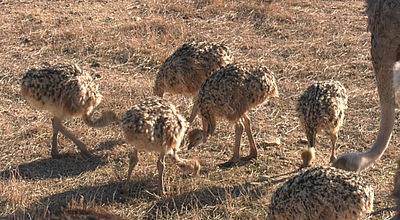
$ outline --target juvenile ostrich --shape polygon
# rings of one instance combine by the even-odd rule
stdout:
[[[178,113],[173,105],[162,99],[157,97],[151,97],[143,100],[135,105],[122,116],[122,128],[126,141],[130,144],[134,145],[134,150],[130,155],[128,175],[123,189],[124,193],[128,191],[128,185],[132,172],[138,161],[138,151],[152,151],[160,153],[157,163],[159,178],[159,189],[161,194],[164,194],[163,174],[165,165],[165,156],[170,154],[180,167],[191,169],[194,175],[198,175],[200,170],[200,163],[196,160],[188,160],[179,158],[178,153],[180,145],[187,127],[187,121]]]
[[[371,33],[371,52],[373,65],[377,84],[381,110],[380,125],[379,131],[374,145],[367,152],[353,153],[349,153],[339,156],[337,160],[333,162],[333,166],[342,169],[354,171],[360,171],[368,167],[383,155],[390,141],[393,129],[395,117],[395,107],[393,83],[393,74],[392,70],[394,63],[400,59],[400,4],[399,0],[367,0],[368,29]]]
[[[269,220],[286,220],[290,219],[303,220],[342,220],[365,219],[366,214],[372,212],[373,208],[374,191],[361,176],[355,173],[330,167],[317,167],[308,170],[290,179],[273,194],[271,201],[269,216]]]
[[[41,110],[47,110],[53,115],[52,122],[53,132],[51,154],[52,158],[58,158],[59,154],[57,146],[57,140],[58,132],[60,132],[73,141],[80,150],[82,155],[86,157],[90,156],[85,144],[78,139],[68,130],[62,124],[62,120],[78,116],[82,116],[83,120],[88,126],[95,127],[102,127],[107,125],[114,121],[118,120],[116,115],[111,111],[105,112],[98,120],[94,121],[91,118],[94,109],[100,104],[102,97],[98,90],[98,87],[93,80],[90,75],[84,72],[76,65],[66,65],[60,64],[42,69],[30,69],[21,80],[21,95],[33,106]]]
[[[213,72],[226,65],[232,63],[233,59],[233,56],[229,48],[223,44],[196,41],[192,41],[184,44],[179,48],[162,64],[155,81],[154,90],[154,94],[161,98],[166,91],[173,94],[194,95],[196,96],[202,84]]]
[[[344,113],[347,108],[347,103],[348,97],[346,93],[346,90],[340,82],[336,81],[326,81],[324,82],[319,82],[311,85],[301,96],[298,102],[297,110],[300,120],[300,124],[306,134],[308,142],[308,149],[302,153],[303,166],[309,166],[311,162],[315,159],[315,145],[316,135],[322,131],[325,131],[330,134],[331,144],[332,149],[330,159],[331,162],[336,159],[335,154],[335,146],[339,130],[343,123],[344,117]]]
[[[189,149],[198,145],[206,142],[207,138],[214,133],[216,125],[216,117],[222,117],[235,123],[235,143],[233,157],[227,162],[220,166],[230,166],[239,161],[240,159],[239,153],[242,133],[244,128],[247,134],[250,145],[250,155],[243,159],[248,160],[257,157],[257,149],[251,131],[250,119],[246,114],[247,111],[257,106],[265,103],[269,97],[278,97],[279,94],[274,75],[267,67],[263,66],[256,67],[248,65],[231,64],[216,71],[205,81],[200,90],[193,107],[189,122],[192,122],[199,110],[203,126],[203,130],[197,129],[190,131],[188,135],[189,143]]]

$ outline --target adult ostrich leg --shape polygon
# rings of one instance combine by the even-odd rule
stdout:
[[[393,78],[393,74],[392,69],[394,64],[400,57],[400,0],[367,0],[368,27],[371,34],[371,51],[372,59],[380,101],[381,113],[380,126],[377,138],[372,148],[365,152],[357,153],[350,153],[342,155],[335,160],[332,165],[338,168],[358,172],[366,168],[382,156],[388,146],[391,136],[393,128],[395,116],[394,111],[395,106],[394,95],[394,90],[392,86]]]

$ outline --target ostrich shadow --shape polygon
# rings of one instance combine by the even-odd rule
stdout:
[[[181,210],[201,209],[204,207],[212,207],[222,203],[227,200],[235,200],[242,196],[247,196],[251,201],[258,200],[266,196],[269,187],[279,183],[283,182],[288,178],[283,178],[271,181],[267,181],[261,178],[252,182],[246,182],[242,184],[238,184],[233,186],[220,187],[214,186],[204,188],[194,191],[163,199],[153,205],[147,210],[147,214],[144,219],[156,219],[160,214],[163,216],[171,216],[174,211]],[[261,184],[254,184],[255,181]]]
[[[126,201],[126,195],[120,193],[124,182],[111,182],[105,185],[84,187],[63,192],[48,196],[34,203],[26,210],[21,210],[14,214],[7,216],[0,216],[0,219],[13,219],[17,216],[17,219],[29,219],[34,216],[45,219],[44,216],[48,217],[55,214],[60,213],[72,204],[77,204],[82,203],[82,205],[95,206],[102,206],[114,203],[121,203]],[[134,185],[131,190],[140,190],[144,191],[141,193],[129,195],[132,198],[140,198],[141,200],[150,201],[154,199],[151,195],[141,189],[149,185],[150,178],[142,178],[141,180],[135,181],[131,181],[130,184]]]
[[[265,197],[269,186],[276,183],[267,182],[256,186],[248,182],[231,186],[218,187],[216,186],[206,187],[190,192],[177,195],[168,195],[165,197],[160,197],[155,195],[157,191],[157,184],[154,184],[154,177],[146,177],[129,182],[129,194],[122,194],[121,190],[124,184],[124,181],[113,182],[99,186],[82,187],[75,189],[55,194],[44,198],[34,203],[28,209],[16,213],[11,216],[5,216],[6,219],[16,217],[14,216],[22,217],[34,214],[37,216],[49,216],[53,214],[59,213],[72,204],[81,202],[82,204],[92,206],[101,206],[119,203],[124,203],[128,202],[132,205],[141,205],[144,201],[151,205],[147,208],[145,219],[155,219],[160,213],[167,215],[175,211],[184,209],[188,210],[202,208],[208,206],[212,206],[220,204],[227,200],[234,199],[245,195],[251,200],[256,200]],[[141,204],[136,204],[134,198],[138,198]]]
[[[50,158],[41,159],[26,163],[18,165],[14,167],[0,171],[0,178],[9,179],[13,177],[15,178],[30,179],[53,179],[63,177],[70,177],[79,175],[85,172],[92,171],[99,167],[107,164],[107,160],[103,157],[96,154],[92,154],[90,158],[86,159],[82,158],[79,153],[65,153],[60,155],[60,158],[56,159]],[[100,152],[106,149],[112,149],[115,145],[123,143],[121,140],[114,140],[100,143],[97,147],[90,151]]]
[[[126,142],[122,139],[116,139],[118,140],[113,140],[107,141],[100,143],[97,147],[93,149],[93,151],[100,152],[104,151],[105,150],[110,150],[114,148],[114,146],[119,145],[121,145],[125,143]]]

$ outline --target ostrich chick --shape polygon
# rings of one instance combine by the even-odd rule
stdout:
[[[166,155],[172,155],[173,158],[181,168],[188,168],[192,170],[194,175],[198,175],[200,170],[200,163],[196,160],[180,159],[177,153],[187,127],[187,121],[178,113],[173,105],[162,99],[157,97],[151,97],[143,100],[135,105],[122,116],[122,128],[126,141],[135,147],[133,151],[130,155],[128,175],[123,189],[124,193],[128,191],[128,184],[132,172],[138,161],[138,151],[158,152],[159,154],[157,165],[159,176],[159,189],[161,194],[164,194],[163,174],[165,165],[165,159]]]
[[[247,134],[250,145],[250,155],[243,160],[249,160],[257,157],[257,149],[251,131],[251,124],[246,112],[255,107],[263,104],[267,101],[269,97],[278,97],[279,93],[273,72],[269,71],[267,67],[263,66],[256,67],[242,64],[231,64],[216,71],[205,81],[200,90],[193,107],[189,122],[192,122],[199,111],[201,116],[203,130],[197,129],[190,131],[188,135],[189,143],[189,149],[202,143],[205,143],[208,137],[214,133],[216,125],[216,117],[222,117],[235,123],[235,143],[233,157],[227,162],[220,166],[230,166],[239,161],[240,157],[239,155],[241,138],[244,128]]]
[[[273,220],[287,220],[291,219],[302,220],[345,220],[365,219],[365,215],[373,211],[374,190],[363,177],[353,172],[343,170],[332,167],[317,167],[308,170],[290,179],[273,194],[271,201],[270,210],[268,219]]]
[[[298,102],[297,110],[300,120],[300,124],[306,134],[308,142],[308,149],[302,153],[303,166],[309,166],[315,157],[315,144],[316,134],[324,130],[325,131],[330,134],[331,143],[332,147],[330,160],[331,162],[335,160],[335,146],[339,130],[343,123],[344,119],[344,113],[347,108],[347,102],[348,98],[346,92],[346,90],[340,82],[336,81],[326,81],[313,84],[302,94]]]
[[[114,121],[118,120],[116,115],[111,111],[103,113],[101,117],[94,122],[91,118],[92,114],[95,108],[100,104],[102,97],[98,90],[98,87],[93,80],[90,75],[84,72],[76,65],[56,65],[51,67],[40,69],[30,69],[21,80],[21,95],[33,106],[41,110],[47,110],[53,115],[52,122],[53,132],[51,154],[52,158],[58,158],[59,154],[57,146],[57,137],[59,131],[74,142],[81,152],[83,156],[87,157],[91,156],[84,144],[62,125],[62,120],[77,116],[81,116],[86,124],[92,127],[102,127],[107,125]]]
[[[202,84],[213,72],[226,65],[232,63],[233,56],[229,48],[223,44],[195,41],[191,41],[191,42],[184,44],[179,48],[169,57],[166,60],[162,65],[156,78],[154,88],[154,94],[161,98],[166,91],[173,94],[194,95],[196,96]]]

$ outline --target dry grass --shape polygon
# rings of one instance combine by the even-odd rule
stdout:
[[[142,219],[263,219],[267,217],[271,194],[288,178],[295,174],[301,162],[300,153],[305,145],[299,142],[305,136],[298,126],[295,105],[300,93],[316,80],[339,79],[349,91],[349,109],[338,142],[338,152],[363,151],[371,146],[377,133],[379,121],[379,109],[374,75],[370,61],[369,42],[363,1],[253,0],[246,1],[202,0],[191,1],[109,0],[57,1],[2,0],[0,4],[0,125],[0,218],[31,219],[56,213],[81,200],[83,205],[106,208],[121,216]],[[28,69],[48,63],[65,62],[77,62],[84,70],[102,76],[98,81],[105,97],[101,108],[111,108],[121,114],[140,98],[151,94],[154,77],[161,63],[179,46],[190,39],[199,39],[225,42],[234,52],[236,60],[267,65],[276,73],[281,96],[250,112],[255,138],[260,154],[257,160],[228,169],[219,169],[215,166],[231,157],[234,131],[233,126],[223,121],[218,124],[216,134],[204,145],[190,152],[183,149],[182,158],[198,157],[203,166],[200,178],[192,178],[169,161],[166,169],[167,197],[161,198],[156,195],[157,188],[156,155],[149,153],[140,155],[140,162],[133,174],[129,195],[125,197],[118,193],[127,172],[129,146],[122,142],[121,130],[115,125],[99,130],[89,128],[78,119],[66,122],[66,126],[85,142],[96,156],[89,160],[82,159],[71,141],[60,137],[61,152],[66,156],[57,160],[50,158],[51,123],[48,115],[32,108],[19,95],[19,80]],[[399,143],[399,127],[396,125],[389,149],[377,163],[363,173],[370,175],[376,192],[375,211],[368,219],[389,219],[393,212],[394,202],[389,198]],[[318,140],[316,165],[327,164],[329,159],[329,138],[321,135]],[[185,116],[189,115],[191,98],[168,95],[166,98],[174,102]],[[279,147],[267,146],[268,139],[279,137],[282,143]]]

